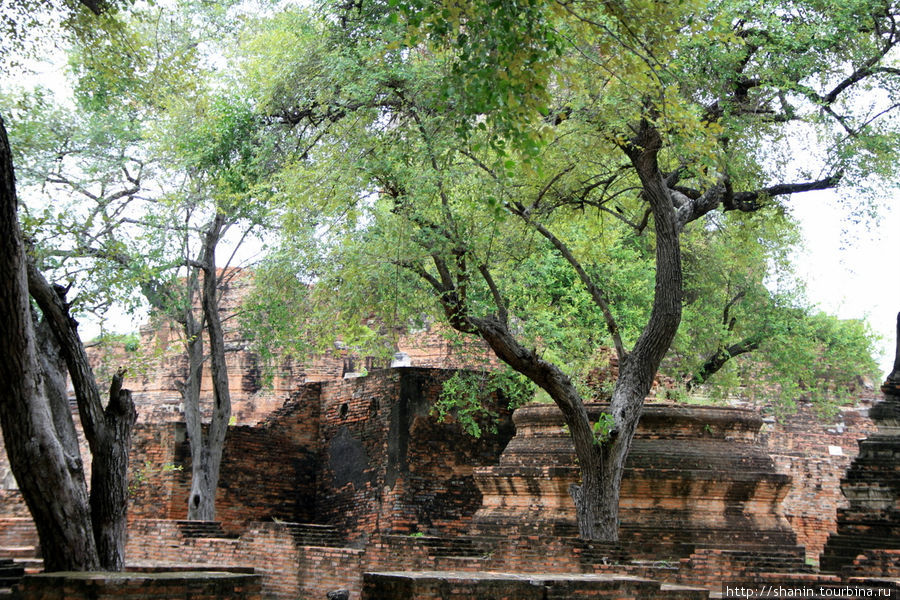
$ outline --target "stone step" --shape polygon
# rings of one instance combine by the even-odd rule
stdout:
[[[9,559],[22,558],[34,558],[38,556],[38,549],[34,546],[5,546],[0,548],[0,557]]]
[[[302,546],[329,547],[344,547],[344,542],[343,537],[336,527],[330,525],[303,523],[280,522],[291,534],[296,544]]]
[[[23,568],[26,574],[34,574],[43,572],[44,567],[43,560],[39,558],[17,558],[13,560]]]
[[[768,549],[734,549],[698,548],[687,560],[698,565],[710,560],[714,563],[722,562],[727,564],[737,573],[742,573],[741,577],[754,577],[758,574],[783,573],[800,574],[814,573],[814,568],[806,562],[804,549],[800,546],[778,550]]]
[[[457,537],[426,536],[415,538],[417,542],[426,547],[428,550],[429,555],[437,557],[468,557],[477,558],[483,556],[484,552],[481,547],[473,541],[472,537]]]
[[[212,538],[234,538],[239,536],[225,532],[220,521],[176,521],[177,525],[183,537],[188,538],[199,538],[203,537]]]
[[[492,552],[498,546],[500,538],[493,536],[456,536],[450,537],[427,535],[390,535],[385,537],[398,545],[413,545],[423,547],[429,556],[439,558],[480,559]]]
[[[573,548],[580,556],[582,560],[594,564],[623,564],[631,561],[631,553],[626,546],[620,543],[611,543],[595,541],[589,541],[578,538],[573,538],[570,542]]]
[[[24,566],[18,563],[16,559],[8,558],[4,558],[0,560],[0,591],[5,590],[10,590],[8,596],[12,595],[11,589],[22,580],[26,573]],[[1,592],[0,597],[4,597]]]
[[[667,600],[708,600],[711,596],[708,590],[701,588],[664,583],[661,585],[658,597]]]

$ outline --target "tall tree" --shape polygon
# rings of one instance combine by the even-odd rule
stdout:
[[[39,201],[26,216],[26,224],[36,241],[37,253],[48,266],[79,281],[81,309],[124,301],[133,306],[143,303],[178,324],[189,360],[184,379],[180,382],[193,464],[192,489],[187,502],[189,519],[214,520],[219,466],[230,416],[230,404],[223,329],[218,313],[220,290],[234,275],[230,258],[221,270],[216,266],[216,249],[227,232],[239,229],[241,242],[260,224],[260,203],[252,206],[249,180],[259,139],[249,136],[243,106],[204,90],[213,71],[202,66],[208,56],[197,49],[204,43],[219,49],[236,30],[224,18],[228,3],[214,6],[145,7],[120,23],[115,43],[98,47],[91,43],[76,44],[70,54],[77,105],[74,110],[56,106],[44,91],[21,95],[12,102],[21,118],[15,133],[21,138],[20,151],[29,157],[26,175],[39,194],[53,194],[55,202],[43,208]],[[212,376],[214,401],[208,431],[204,433],[200,383],[208,360]]]
[[[749,5],[741,2],[633,3],[533,1],[504,3],[474,1],[461,3],[402,2],[341,5],[335,23],[341,39],[326,94],[297,85],[297,69],[316,64],[307,58],[286,65],[287,78],[264,105],[284,126],[317,125],[324,128],[317,145],[288,167],[280,190],[326,209],[330,198],[331,216],[297,229],[311,249],[327,254],[314,275],[321,278],[326,265],[345,265],[355,256],[393,267],[382,271],[384,285],[416,287],[401,271],[415,276],[436,301],[451,328],[480,336],[502,360],[543,389],[561,409],[577,453],[582,482],[572,488],[581,536],[617,540],[618,488],[644,400],[681,323],[685,289],[682,239],[685,231],[708,224],[711,213],[776,211],[791,194],[838,187],[854,188],[889,172],[897,136],[890,117],[898,104],[895,66],[897,5],[875,0],[854,3],[791,1]],[[505,287],[512,278],[498,264],[523,252],[508,239],[513,235],[551,248],[563,259],[590,300],[620,361],[608,415],[600,424],[590,423],[583,397],[563,364],[522,337],[530,315],[518,312]],[[602,256],[614,235],[645,237],[655,259],[646,319],[633,331],[625,330]],[[780,162],[778,152],[809,132],[819,133],[823,155],[807,165]],[[335,286],[322,286],[332,297],[351,295]],[[878,95],[860,96],[867,87],[881,90]],[[345,283],[358,269],[334,278]]]
[[[57,434],[48,399],[44,394],[29,301],[25,250],[18,224],[13,168],[5,127],[0,127],[0,179],[3,185],[0,195],[0,225],[3,243],[0,262],[0,276],[4,282],[0,298],[0,310],[5,317],[0,328],[0,361],[0,383],[4,390],[0,405],[0,419],[11,467],[36,524],[42,543],[47,546],[45,561],[49,570],[91,570],[100,566],[92,530],[87,492],[80,456],[62,444]]]
[[[461,81],[472,90],[465,102],[495,109],[499,122],[514,137],[530,102],[535,110],[561,118],[577,118],[596,130],[613,156],[617,150],[639,193],[638,215],[648,210],[655,238],[655,286],[650,316],[630,350],[616,340],[617,322],[607,317],[621,366],[609,408],[614,423],[606,439],[594,444],[579,398],[567,390],[550,391],[561,378],[550,368],[527,356],[516,368],[524,372],[535,369],[551,381],[543,386],[562,409],[573,435],[582,471],[582,486],[574,491],[582,535],[616,539],[618,486],[643,401],[662,359],[673,340],[681,318],[684,292],[681,238],[685,228],[713,211],[757,212],[793,193],[834,188],[843,180],[860,185],[865,176],[887,173],[883,166],[895,155],[889,142],[897,137],[890,118],[896,106],[897,70],[892,63],[898,39],[895,23],[898,7],[892,2],[831,3],[794,1],[753,5],[725,2],[611,4],[597,3],[570,4],[539,1],[499,10],[513,25],[495,41],[496,6],[474,2],[444,24],[428,18],[437,15],[426,7],[424,18],[413,16],[427,32],[461,51],[454,65]],[[770,167],[772,136],[802,136],[805,126],[818,128],[824,144],[819,176]],[[559,65],[553,71],[537,68],[511,74],[499,91],[484,92],[478,84],[518,59],[518,64]],[[587,93],[546,104],[553,87],[551,75]],[[504,86],[512,92],[516,85],[526,92],[522,110],[505,110]],[[510,211],[526,219],[540,206],[514,201]],[[885,95],[861,107],[859,93],[871,85]],[[609,305],[601,286],[582,276],[587,288],[597,287],[597,306]],[[556,55],[575,61],[576,69],[562,74]],[[599,202],[616,209],[616,201],[607,196]],[[492,332],[480,331],[493,347]],[[534,19],[512,20],[527,13]]]

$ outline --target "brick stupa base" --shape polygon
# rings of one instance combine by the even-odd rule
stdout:
[[[900,578],[900,390],[896,383],[888,383],[883,388],[885,399],[870,409],[870,417],[878,427],[877,433],[859,442],[859,453],[841,482],[842,491],[850,506],[838,511],[837,532],[830,536],[821,559],[822,571],[841,572],[850,575]]]
[[[790,488],[791,477],[777,472],[774,463],[757,439],[762,420],[754,410],[651,403],[645,406],[627,463],[620,496],[620,536],[633,558],[675,558],[688,556],[698,549],[714,547],[736,550],[770,551],[794,558],[792,567],[804,568],[803,552],[779,506]],[[474,475],[483,495],[483,505],[474,518],[473,531],[479,534],[509,534],[576,535],[574,505],[567,489],[579,479],[572,442],[565,430],[561,413],[555,405],[529,405],[514,412],[516,434],[502,455],[498,466],[477,468]],[[595,421],[605,405],[591,404],[588,412]]]

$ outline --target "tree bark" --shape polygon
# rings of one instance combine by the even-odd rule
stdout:
[[[680,323],[683,299],[683,284],[680,247],[680,227],[672,200],[657,162],[657,154],[661,146],[661,139],[658,131],[644,120],[640,125],[634,138],[625,150],[640,179],[644,197],[652,211],[656,236],[656,263],[654,297],[650,316],[632,350],[620,364],[620,370],[610,402],[610,412],[615,423],[609,438],[600,444],[602,485],[598,500],[598,530],[601,539],[618,540],[618,503],[620,486],[625,464],[643,407],[643,402],[650,390],[661,361],[671,345]]]
[[[93,570],[99,567],[81,459],[67,452],[57,435],[52,411],[44,391],[30,305],[25,250],[18,224],[13,165],[4,123],[0,117],[0,315],[4,315],[0,322],[0,422],[12,470],[37,527],[46,570]]]
[[[109,400],[104,413],[104,430],[100,442],[99,452],[93,455],[90,500],[94,534],[102,568],[109,571],[122,571],[125,565],[124,552],[126,537],[128,497],[127,476],[132,433],[137,416],[130,390],[122,389],[124,370],[120,369],[113,378],[109,393]]]
[[[187,342],[188,366],[188,379],[178,386],[183,399],[186,428],[192,460],[192,470],[191,489],[188,500],[188,520],[211,520],[215,517],[205,518],[210,508],[204,500],[209,496],[204,483],[204,443],[200,405],[200,396],[204,361],[203,328],[194,317],[193,310],[189,303],[185,311],[182,325]],[[193,290],[197,282],[195,274],[189,284]]]
[[[599,445],[595,444],[595,439],[584,402],[571,380],[554,364],[544,360],[533,351],[523,346],[517,341],[503,321],[496,317],[468,318],[498,357],[547,392],[561,410],[564,420],[570,431],[579,465],[581,483],[573,485],[570,490],[576,507],[576,518],[580,536],[585,539],[617,540],[617,526],[611,530],[598,526],[602,523],[601,502],[606,487],[601,470],[602,458]],[[614,503],[617,508],[618,495],[616,490]]]

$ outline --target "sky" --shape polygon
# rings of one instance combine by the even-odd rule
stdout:
[[[900,198],[883,200],[881,213],[873,224],[855,225],[848,218],[847,209],[841,206],[838,198],[834,192],[811,192],[792,196],[791,201],[792,212],[802,226],[805,247],[796,251],[795,260],[799,276],[806,280],[808,298],[826,311],[842,318],[862,318],[867,320],[874,331],[882,337],[879,345],[882,351],[880,362],[885,377],[891,369],[894,356],[897,314],[900,310],[900,279],[896,261],[900,260]]]

